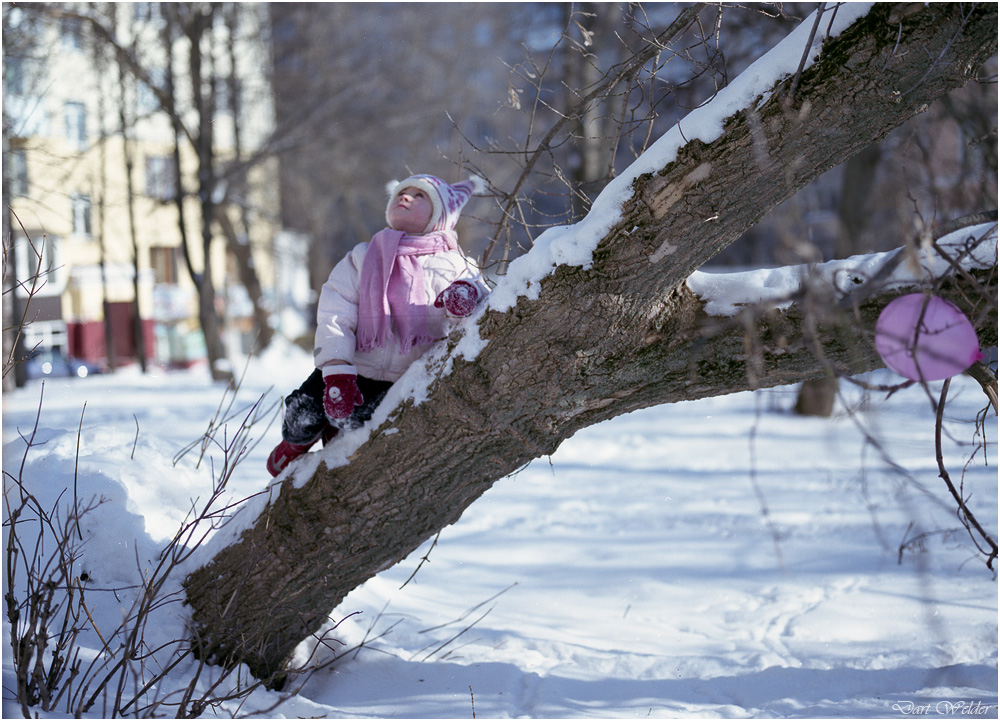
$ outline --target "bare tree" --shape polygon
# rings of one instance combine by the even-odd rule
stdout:
[[[320,466],[312,478],[288,478],[272,488],[271,501],[243,533],[185,581],[199,655],[225,662],[244,661],[258,677],[277,677],[296,644],[317,630],[346,593],[453,521],[493,483],[534,458],[553,452],[562,441],[583,427],[647,406],[796,382],[830,372],[852,375],[882,365],[871,343],[871,329],[880,310],[895,294],[873,279],[853,278],[847,294],[817,283],[791,299],[788,308],[752,307],[736,318],[712,318],[684,281],[781,201],[922,110],[935,98],[969,81],[996,50],[997,5],[933,4],[924,6],[880,4],[824,44],[817,59],[729,114],[718,138],[680,143],[675,156],[632,178],[610,227],[603,226],[587,264],[552,260],[553,270],[521,292],[495,302],[425,361],[432,378],[419,401],[404,398],[342,466]],[[935,287],[973,317],[984,345],[996,345],[996,257],[984,272],[964,271]],[[548,248],[569,247],[588,226],[564,229]],[[844,8],[832,5],[810,22],[821,33]]]
[[[277,100],[279,128],[294,126],[283,136],[281,172],[283,224],[309,235],[312,287],[318,291],[335,263],[356,243],[368,240],[384,224],[385,182],[416,172],[430,172],[454,182],[468,163],[467,150],[453,127],[485,146],[522,134],[524,120],[503,110],[495,88],[506,85],[507,67],[534,26],[540,6],[533,4],[480,3],[473,8],[460,4],[394,4],[377,8],[352,3],[275,3],[270,6],[275,39],[275,87],[282,88]],[[480,253],[490,228],[466,213],[459,225],[459,240],[472,256]],[[499,184],[506,181],[502,161],[486,158],[477,172]],[[410,29],[407,36],[392,34],[374,52],[369,38],[383,36],[386,23]],[[554,16],[561,16],[560,6],[553,4]]]
[[[134,143],[129,139],[134,130],[135,110],[130,107],[126,90],[127,84],[128,69],[119,56],[117,66],[119,81],[118,116],[119,122],[119,130],[122,136],[123,155],[125,171],[126,203],[132,252],[133,286],[132,313],[132,332],[136,356],[144,373],[147,365],[139,302],[140,268],[140,254],[136,213],[136,195],[133,182],[134,154]],[[111,7],[107,16],[112,34],[116,34],[115,8]],[[109,357],[112,352],[109,348]],[[131,49],[134,54],[135,47]]]
[[[23,150],[23,143],[16,140],[25,130],[14,123],[24,121],[10,111],[8,98],[22,94],[27,88],[10,88],[11,83],[33,86],[42,83],[33,57],[40,53],[40,33],[36,19],[23,13],[11,4],[3,4],[3,26],[4,102],[1,106],[3,134],[3,198],[2,225],[3,259],[3,390],[24,386],[27,381],[27,370],[24,362],[32,349],[26,347],[23,330],[26,323],[30,322],[29,307],[31,299],[44,279],[33,273],[30,278],[19,277],[18,269],[23,260],[37,261],[36,268],[43,268],[44,239],[31,240],[13,211],[11,198],[24,191],[20,178],[16,177],[18,165],[16,153]],[[22,245],[15,241],[15,235],[23,235],[26,242]]]
[[[273,331],[253,257],[250,235],[251,224],[249,190],[246,174],[253,166],[245,167],[246,161],[242,128],[244,84],[239,75],[239,59],[237,46],[245,29],[241,21],[243,13],[240,3],[228,3],[222,8],[223,20],[227,29],[225,36],[225,50],[228,68],[222,79],[227,89],[228,112],[232,119],[233,156],[228,165],[236,170],[231,173],[224,173],[230,181],[225,184],[225,198],[216,210],[216,221],[227,242],[230,255],[235,261],[239,278],[253,307],[254,323],[257,329],[256,348],[260,350],[268,346],[273,336]],[[232,220],[226,208],[231,205],[235,207],[236,221]]]
[[[196,3],[157,4],[162,17],[161,42],[157,48],[129,41],[136,33],[120,33],[115,26],[116,5],[104,14],[96,4],[70,3],[23,3],[20,11],[41,18],[67,19],[79,22],[89,29],[95,42],[114,57],[120,72],[122,122],[128,125],[134,120],[127,117],[127,89],[142,86],[156,98],[159,112],[166,114],[174,133],[174,197],[160,200],[176,204],[186,266],[199,295],[199,319],[213,376],[218,379],[231,379],[222,332],[224,322],[217,307],[218,293],[213,276],[213,248],[218,224],[234,253],[241,280],[253,302],[260,345],[265,345],[270,336],[270,327],[257,273],[242,235],[227,214],[234,203],[245,225],[246,204],[245,179],[252,169],[275,155],[275,139],[264,138],[251,154],[241,145],[233,157],[223,160],[215,138],[221,111],[240,112],[240,93],[230,94],[228,107],[221,107],[219,88],[239,89],[237,69],[216,60],[220,57],[232,58],[237,51],[232,45],[221,49],[218,30],[228,19],[228,30],[240,32],[240,43],[265,43],[268,38],[249,35],[243,23],[245,14],[262,12],[257,6],[223,5]],[[198,165],[194,188],[185,188],[179,160],[184,143],[191,147]],[[192,196],[198,200],[199,244],[188,230],[192,210],[184,205]],[[190,80],[188,95],[178,90],[177,68],[183,68]],[[233,116],[233,127],[239,129],[240,115]],[[243,136],[239,130],[234,134],[238,143]],[[156,68],[164,72],[161,80]],[[140,354],[143,345],[137,341]]]
[[[593,195],[696,104],[694,98],[701,91],[702,98],[725,84],[722,54],[714,44],[722,11],[699,2],[674,16],[658,17],[660,27],[640,4],[626,10],[609,4],[574,6],[556,22],[550,19],[548,28],[559,35],[556,43],[544,52],[528,47],[524,58],[512,67],[508,106],[526,116],[523,138],[514,148],[495,143],[486,148],[467,137],[478,158],[500,158],[517,167],[506,190],[494,183],[501,215],[482,254],[481,265],[502,275],[507,263],[532,245],[536,234],[549,227],[579,219],[588,211]]]

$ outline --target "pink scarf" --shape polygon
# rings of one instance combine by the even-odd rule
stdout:
[[[400,343],[400,355],[407,355],[414,345],[439,340],[430,335],[428,325],[428,308],[435,298],[428,298],[422,267],[416,257],[458,249],[456,234],[451,230],[435,231],[426,235],[412,235],[386,228],[373,236],[361,268],[356,348],[360,351],[370,351],[377,347],[385,347],[394,331]]]

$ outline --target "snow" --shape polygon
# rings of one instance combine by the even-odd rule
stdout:
[[[298,694],[273,708],[282,695],[257,689],[243,707],[228,701],[206,715],[255,717],[458,718],[477,718],[896,717],[929,706],[933,715],[997,716],[997,593],[994,579],[959,526],[934,462],[934,416],[927,394],[916,385],[889,396],[845,384],[833,419],[793,417],[794,388],[681,403],[642,411],[581,431],[553,454],[500,481],[439,536],[351,593],[332,614],[333,651],[319,649],[315,660],[335,663],[309,676]],[[46,506],[101,496],[105,501],[81,521],[85,543],[77,567],[95,590],[86,596],[96,626],[106,635],[133,601],[140,569],[147,571],[194,502],[204,502],[226,457],[222,450],[262,396],[249,450],[232,474],[223,502],[237,501],[267,486],[264,459],[280,435],[272,410],[278,394],[294,388],[312,367],[308,353],[280,346],[250,364],[235,403],[202,370],[51,380],[4,396],[4,471],[19,476]],[[973,421],[985,398],[974,381],[955,378],[946,415],[945,459],[952,476],[962,480],[975,512],[995,536],[997,527],[996,417],[988,418],[984,454]],[[184,609],[177,597],[156,611],[146,630],[151,646],[184,637]],[[4,717],[17,717],[8,621],[4,618]],[[191,663],[174,668],[156,690],[159,699],[185,688],[194,672]],[[226,419],[198,464],[201,435],[221,405]],[[87,623],[81,639],[89,657],[101,657],[103,645]],[[24,435],[38,415],[37,445],[24,460]],[[879,384],[900,380],[883,370],[868,379]],[[179,592],[182,570],[162,591]]]
[[[815,264],[807,264],[770,269],[766,268],[740,272],[697,271],[688,278],[687,285],[703,302],[706,313],[716,316],[735,316],[744,306],[765,303],[784,309],[792,304],[807,284],[821,284],[836,291],[838,300],[858,291],[875,290],[867,286],[876,285],[879,289],[888,290],[929,283],[953,272],[952,264],[931,246],[911,250],[907,248]],[[989,268],[995,266],[997,251],[997,223],[985,223],[956,231],[938,239],[937,246],[958,265],[966,270]],[[883,277],[883,269],[890,270]]]

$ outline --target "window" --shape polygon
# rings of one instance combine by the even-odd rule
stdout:
[[[230,84],[230,79],[226,77],[217,77],[214,82],[215,100],[215,106],[218,113],[223,114],[230,114],[232,109],[231,106],[233,98],[232,88]]]
[[[160,284],[177,284],[178,250],[176,247],[170,247],[154,246],[149,248],[150,260],[150,265],[154,273],[155,283]]]
[[[18,283],[17,292],[20,297],[28,297],[33,291],[36,296],[45,297],[61,294],[65,284],[64,269],[58,263],[58,255],[59,243],[57,238],[40,233],[33,235],[31,240],[19,234],[15,242],[16,266]]]
[[[23,196],[27,195],[28,189],[28,180],[26,150],[21,149],[10,151],[9,158],[10,166],[9,187],[10,191],[13,196]]]
[[[137,111],[140,115],[146,115],[150,114],[156,110],[158,106],[155,94],[149,85],[141,81],[137,81],[136,101]]]
[[[68,348],[68,334],[65,321],[36,321],[24,326],[23,330],[25,347],[32,350],[37,349]]]
[[[67,102],[65,105],[66,139],[75,144],[81,150],[85,149],[87,144],[86,117],[86,110],[84,104],[80,102]]]
[[[146,115],[151,114],[159,110],[160,106],[160,102],[150,85],[142,81],[138,81],[137,88],[137,110],[140,115]],[[153,68],[149,71],[149,75],[155,86],[160,87],[165,87],[166,83],[166,72],[161,68]]]
[[[6,94],[17,96],[23,96],[25,91],[24,64],[22,57],[12,56],[4,60],[4,77],[6,85]]]
[[[147,196],[164,202],[171,200],[174,196],[175,175],[173,157],[167,157],[147,156],[145,164],[145,192]]]
[[[76,236],[89,237],[91,234],[91,202],[89,197],[78,193],[71,196],[73,234]]]
[[[159,2],[135,2],[133,8],[135,21],[140,22],[156,22],[161,20],[163,17]]]
[[[83,28],[82,21],[78,18],[66,17],[62,19],[61,30],[61,41],[64,48],[78,50],[82,50],[84,45],[83,40]]]
[[[27,56],[13,56],[4,59],[3,66],[4,80],[3,99],[5,119],[9,124],[4,131],[14,137],[29,137],[35,135],[50,135],[45,99],[36,92],[45,85],[45,69],[38,59]]]

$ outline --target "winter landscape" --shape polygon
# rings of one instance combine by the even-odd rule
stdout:
[[[296,696],[258,689],[248,698],[205,709],[208,716],[386,718],[946,717],[997,716],[997,594],[995,578],[957,520],[935,462],[933,403],[918,385],[888,395],[843,382],[834,418],[816,419],[793,416],[794,387],[665,406],[627,415],[576,434],[555,453],[502,480],[438,538],[353,592],[331,615],[330,643],[316,651],[303,646],[302,657],[323,668],[296,681]],[[44,506],[97,496],[103,503],[83,518],[78,573],[86,573],[90,616],[78,641],[89,660],[107,652],[95,630],[119,625],[129,591],[150,568],[193,504],[208,498],[225,455],[221,449],[262,397],[260,418],[249,431],[250,447],[231,477],[225,496],[234,502],[262,490],[267,482],[263,459],[279,437],[273,404],[311,366],[308,353],[282,346],[249,363],[235,402],[201,370],[49,380],[4,396],[3,462],[5,474],[21,478]],[[953,380],[945,417],[945,464],[953,477],[962,479],[973,510],[996,533],[996,418],[987,417],[985,438],[975,419],[986,403],[978,384],[962,376]],[[184,636],[184,608],[176,597],[148,619],[147,642],[154,645]],[[152,693],[165,703],[176,702],[194,677],[190,660],[171,670]],[[10,624],[4,619],[4,718],[20,717],[10,656]],[[197,443],[221,405],[230,409],[200,465]],[[893,384],[902,379],[883,370],[865,380]],[[179,568],[162,593],[176,593],[184,570]],[[207,691],[216,671],[206,669],[196,683]],[[26,456],[23,436],[35,432],[34,446]],[[100,700],[87,716],[104,717]]]
[[[312,370],[312,354],[279,338],[262,355],[233,363],[239,389],[212,382],[205,366],[36,381],[3,396],[4,545],[3,716],[83,717],[196,715],[224,718],[997,718],[997,576],[961,521],[940,474],[945,468],[990,536],[997,537],[997,419],[978,383],[963,375],[951,379],[941,420],[941,459],[936,456],[937,405],[945,383],[910,384],[886,369],[842,381],[832,418],[794,415],[796,386],[739,393],[645,409],[581,430],[553,453],[500,480],[452,525],[354,591],[334,610],[321,637],[300,644],[294,674],[281,690],[258,687],[246,670],[203,665],[190,656],[182,580],[256,517],[274,486],[265,469],[266,455],[280,439],[280,399]],[[542,279],[560,264],[588,267],[597,244],[615,222],[634,178],[663,166],[691,139],[712,142],[734,110],[765,100],[775,85],[820,52],[807,23],[658,141],[600,195],[584,222],[542,233],[529,253],[514,261],[487,305],[499,313],[538,295]],[[803,280],[796,272],[756,270],[728,277],[699,271],[687,283],[713,315],[731,315],[740,304],[787,299]],[[51,611],[51,634],[33,678],[58,677],[48,711],[22,708],[12,653],[18,650],[11,618],[18,608],[20,629],[38,622],[28,610]],[[369,431],[362,427],[285,471],[302,484],[318,463],[343,464]],[[885,267],[886,255],[821,266],[827,278],[859,285]],[[418,402],[429,381],[417,363],[377,411],[376,426],[407,393]],[[472,317],[453,353],[472,360],[484,346]],[[967,267],[995,266],[996,224],[973,235],[991,238]],[[867,7],[843,6],[826,31],[835,36]],[[215,510],[188,534],[176,535],[208,505]],[[902,266],[888,282],[906,285],[920,281]],[[937,277],[933,252],[916,270]],[[664,240],[661,259],[675,250]]]

